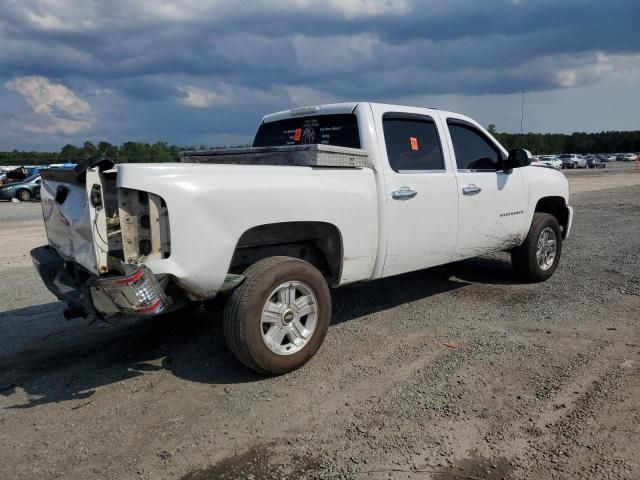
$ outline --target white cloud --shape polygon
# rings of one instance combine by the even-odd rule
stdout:
[[[180,103],[188,107],[201,109],[208,108],[215,108],[232,104],[244,105],[249,103],[254,105],[259,104],[267,104],[279,100],[278,96],[272,92],[241,86],[231,85],[224,82],[218,82],[213,88],[203,88],[192,85],[182,86],[177,87],[178,93]]]
[[[318,105],[336,102],[338,99],[334,96],[329,94],[307,86],[287,86],[284,87],[288,94],[291,102],[294,106],[301,106]]]
[[[198,21],[208,17],[214,23],[220,23],[243,14],[260,16],[261,13],[298,11],[302,14],[311,12],[315,15],[336,14],[347,20],[362,17],[387,16],[396,16],[405,14],[410,6],[410,0],[329,0],[325,3],[314,0],[245,0],[240,4],[226,0],[174,0],[170,2],[159,2],[155,0],[111,0],[102,2],[69,0],[10,0],[7,6],[19,18],[27,22],[31,27],[43,31],[74,32],[88,32],[102,30],[107,21],[110,28],[132,24],[143,25],[156,20],[171,23],[181,23]]]
[[[320,37],[314,37],[303,35],[296,35],[293,40],[296,58],[304,72],[330,73],[344,71],[356,71],[388,53],[387,46],[378,39],[374,34],[365,33],[357,35],[347,36],[345,35]]]
[[[564,88],[571,88],[600,81],[606,78],[613,77],[623,80],[627,80],[636,81],[640,80],[640,54],[625,54],[609,55],[600,52],[593,55],[589,55],[581,64],[567,68],[560,69],[556,72],[555,79],[557,85]]]
[[[80,2],[73,0],[25,0],[17,1],[9,1],[7,7],[13,10],[18,17],[23,19],[34,28],[45,31],[75,32],[95,30],[98,26],[97,22],[100,18],[96,11],[94,2]]]
[[[295,7],[301,9],[316,9],[320,7],[323,9],[327,8],[341,13],[345,18],[350,19],[361,17],[391,15],[402,15],[409,9],[409,2],[406,0],[328,0],[327,5],[323,5],[315,0],[290,0],[283,2],[279,2],[279,8],[283,9]]]
[[[36,133],[71,135],[87,129],[96,121],[90,105],[85,101],[81,99],[72,91],[62,84],[54,84],[48,78],[40,76],[19,77],[5,83],[6,87],[20,94],[35,114],[20,122],[22,128],[28,131]]]
[[[210,90],[209,90],[190,85],[183,87],[178,87],[181,97],[180,102],[184,105],[193,108],[210,108],[216,106],[227,104],[231,101],[229,99]]]

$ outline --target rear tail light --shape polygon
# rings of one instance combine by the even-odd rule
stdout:
[[[100,279],[97,284],[123,313],[128,313],[146,315],[152,315],[162,313],[168,306],[169,300],[153,274],[146,267],[142,266],[129,276]]]

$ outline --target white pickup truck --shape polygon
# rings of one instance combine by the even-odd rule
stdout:
[[[515,270],[527,281],[544,281],[554,273],[560,258],[562,242],[568,237],[572,223],[568,184],[562,172],[531,167],[527,150],[506,151],[484,128],[466,116],[441,110],[370,103],[343,103],[288,110],[263,117],[251,149],[185,153],[179,163],[113,165],[107,159],[70,169],[43,170],[41,198],[49,245],[32,250],[33,261],[47,287],[68,306],[64,316],[112,319],[158,315],[221,295],[227,296],[223,323],[227,344],[241,363],[264,374],[280,374],[300,367],[314,355],[325,337],[331,318],[330,287],[378,279],[498,251],[510,251]]]

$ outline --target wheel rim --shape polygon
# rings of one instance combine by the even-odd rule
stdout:
[[[546,227],[541,233],[537,242],[536,257],[538,265],[543,271],[549,270],[552,266],[556,257],[557,245],[556,232],[550,227]]]
[[[261,328],[262,338],[266,346],[274,353],[280,355],[291,355],[301,350],[310,341],[316,328],[318,317],[318,303],[315,295],[311,288],[302,282],[296,281],[289,281],[278,286],[270,294],[263,308],[261,318]]]
[[[20,191],[19,194],[20,200],[22,201],[26,201],[30,199],[30,196],[28,192],[24,191]]]

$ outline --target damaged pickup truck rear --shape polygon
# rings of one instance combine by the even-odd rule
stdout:
[[[245,365],[264,374],[279,374],[299,368],[315,354],[325,337],[331,318],[331,287],[396,275],[497,251],[510,251],[515,271],[526,281],[544,281],[554,273],[572,223],[567,181],[561,172],[529,167],[531,157],[525,149],[508,152],[484,129],[469,117],[439,110],[367,103],[346,103],[292,109],[263,117],[251,148],[185,152],[178,163],[114,165],[106,159],[69,169],[42,170],[41,200],[49,244],[31,251],[35,266],[49,290],[68,305],[64,316],[113,320],[156,316],[222,295],[227,299],[223,321],[226,341],[234,355]]]

